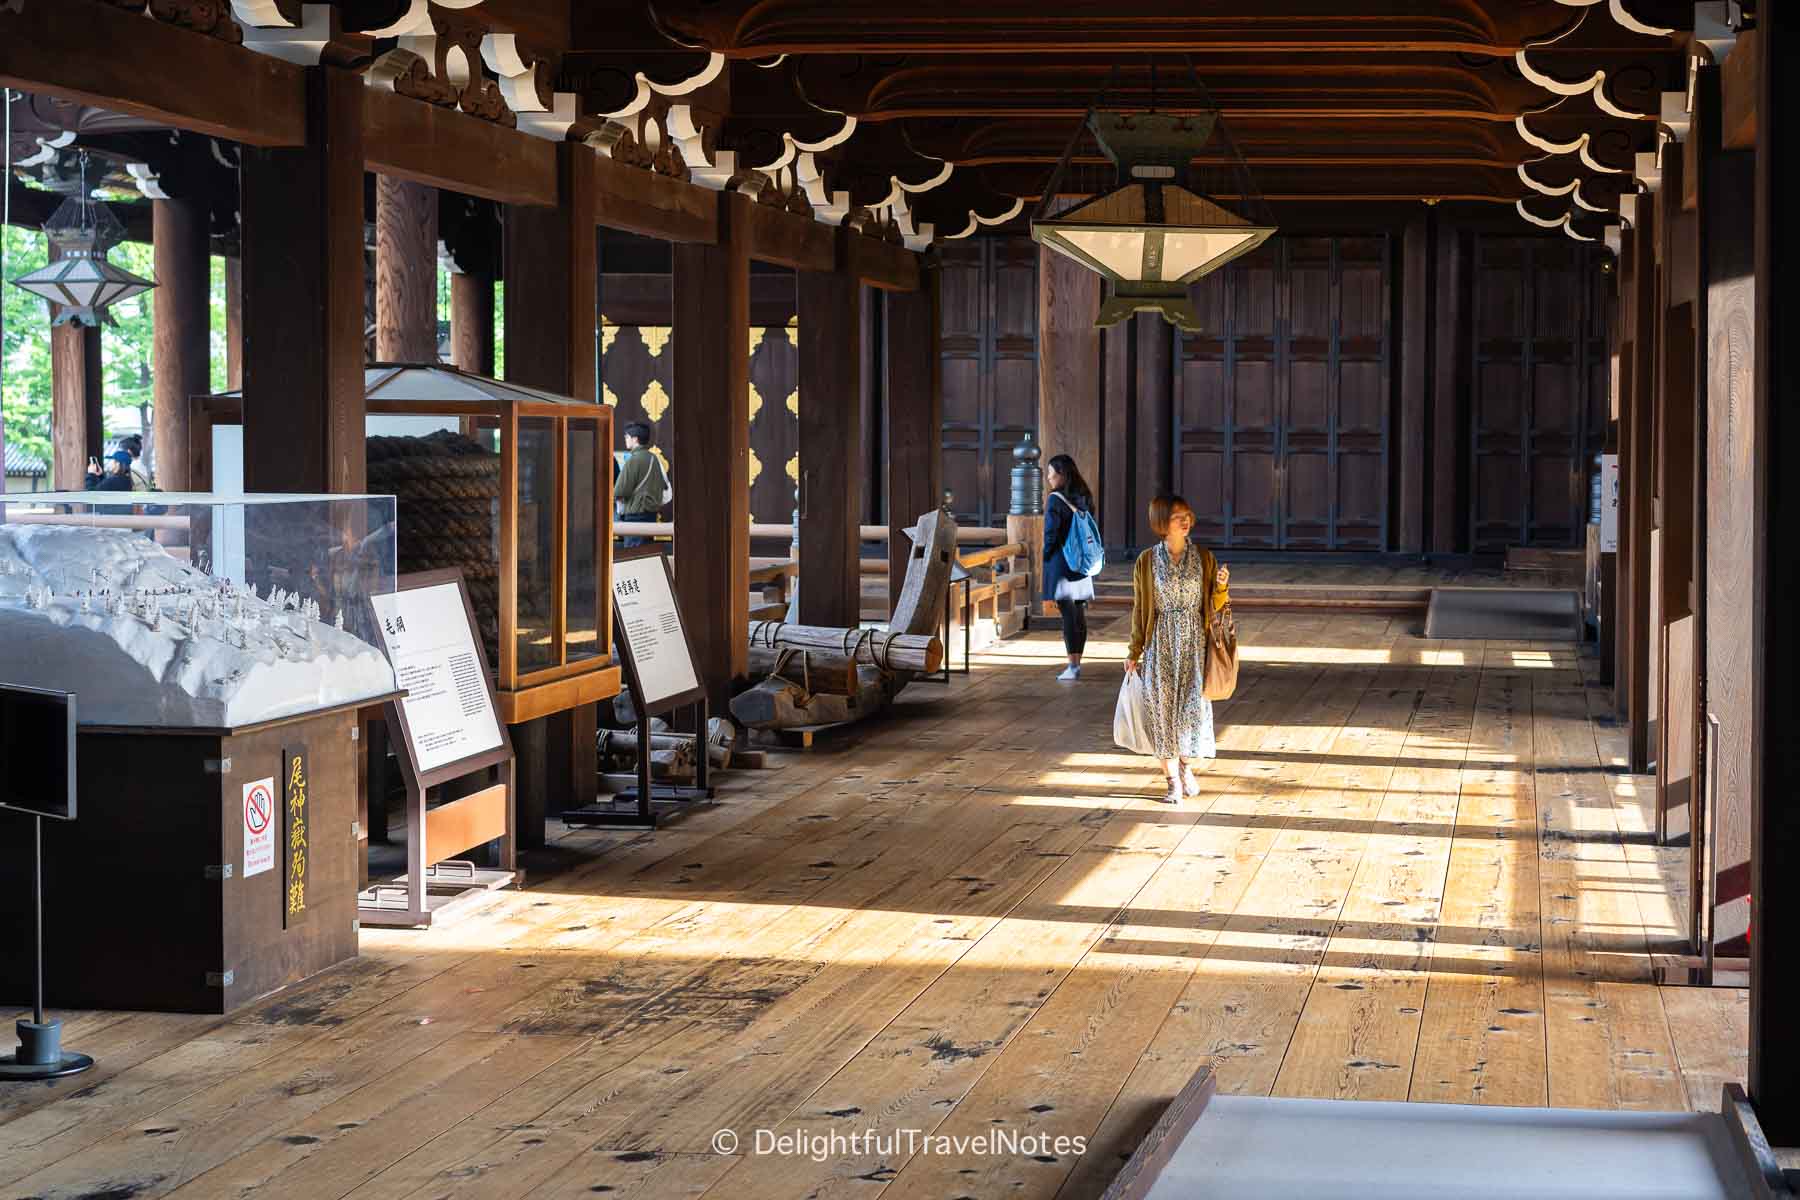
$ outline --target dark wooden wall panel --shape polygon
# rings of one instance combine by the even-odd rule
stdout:
[[[989,526],[1003,524],[1008,504],[1012,450],[1028,431],[1035,436],[1038,423],[1038,246],[1028,238],[973,237],[947,243],[941,248],[939,350],[943,396],[942,439],[944,486],[953,493],[953,509],[960,523]]]
[[[1510,546],[1576,547],[1584,543],[1591,456],[1601,450],[1605,437],[1607,340],[1599,251],[1568,239],[1485,235],[1475,238],[1475,268],[1471,282],[1474,323],[1470,447],[1471,506],[1469,532],[1471,548],[1478,553],[1500,553]]]
[[[1278,238],[1191,289],[1205,328],[1183,339],[1176,438],[1179,481],[1196,507],[1198,536],[1225,547],[1382,550],[1387,544],[1391,367],[1389,245],[1386,236]]]

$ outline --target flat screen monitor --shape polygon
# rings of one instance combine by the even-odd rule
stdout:
[[[57,819],[76,819],[76,696],[71,693],[0,685],[0,807]]]

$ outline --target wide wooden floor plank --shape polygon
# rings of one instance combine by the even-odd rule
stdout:
[[[727,775],[722,803],[654,833],[559,829],[522,890],[495,894],[464,920],[431,931],[365,930],[362,957],[231,1018],[71,1013],[68,1041],[102,1060],[89,1077],[0,1093],[0,1183],[8,1196],[455,1198],[907,1196],[1097,1196],[1167,1102],[1202,1064],[1232,1093],[1671,1109],[1708,1107],[1743,1069],[1744,993],[1657,987],[1650,957],[1678,935],[1686,904],[1678,862],[1649,842],[1648,781],[1622,773],[1623,737],[1589,659],[1567,644],[1423,640],[1412,618],[1310,610],[1243,614],[1241,690],[1217,710],[1219,749],[1197,798],[1165,808],[1159,768],[1110,742],[1126,622],[1096,628],[1081,681],[1056,683],[1061,646],[1048,630],[996,646],[950,686],[914,684],[891,713],[804,753],[772,752],[770,770]],[[1287,568],[1294,586],[1368,579],[1363,568]],[[828,1139],[780,1153],[759,1152],[758,1131]],[[969,1145],[980,1134],[1020,1148],[994,1155]],[[1434,576],[1392,569],[1396,586],[1424,586]]]

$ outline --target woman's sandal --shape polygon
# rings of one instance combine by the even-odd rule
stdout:
[[[1161,802],[1172,805],[1179,805],[1183,796],[1183,790],[1179,780],[1171,779],[1168,783],[1168,789]]]
[[[1184,767],[1181,780],[1184,794],[1188,798],[1197,797],[1200,793],[1200,782],[1192,768]]]

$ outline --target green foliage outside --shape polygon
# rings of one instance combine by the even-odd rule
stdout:
[[[51,459],[52,374],[50,326],[46,303],[9,283],[0,285],[0,311],[5,317],[0,352],[4,362],[3,410],[5,442],[49,463]],[[110,309],[116,324],[102,327],[105,439],[108,444],[126,432],[152,429],[153,402],[154,299],[149,291]],[[211,261],[210,379],[213,390],[223,390],[226,384],[224,260],[215,256]],[[4,276],[9,281],[44,265],[47,260],[47,240],[39,230],[5,226],[0,232],[5,241]],[[154,278],[153,250],[148,244],[127,242],[113,248],[109,255],[117,265],[145,278]]]
[[[0,284],[0,312],[3,316],[4,329],[0,352],[4,370],[3,403],[6,444],[19,447],[47,463],[50,458],[51,359],[45,303],[21,289]],[[39,231],[10,226],[0,227],[0,238],[4,238],[4,275],[10,280],[47,264],[47,241]]]

